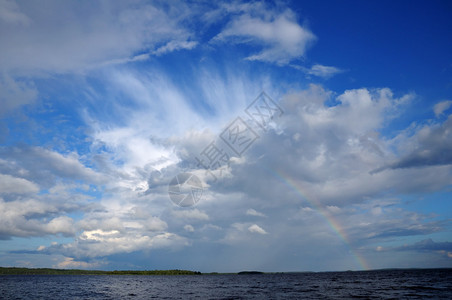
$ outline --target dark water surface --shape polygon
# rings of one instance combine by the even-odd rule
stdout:
[[[0,276],[0,299],[195,299],[304,299],[308,298],[317,299],[351,299],[355,298],[392,299],[423,299],[427,298],[440,299],[452,299],[452,269],[438,269],[434,270],[395,270],[373,271],[277,274],[247,275],[150,276],[128,275],[12,275]]]

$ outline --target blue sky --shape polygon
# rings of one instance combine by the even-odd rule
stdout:
[[[357,1],[205,2],[189,1],[71,2],[47,1],[43,3],[1,0],[0,7],[0,266],[15,266],[102,269],[186,269],[227,272],[253,269],[267,271],[308,271],[353,270],[398,267],[452,267],[452,39],[452,4],[447,1]],[[186,171],[198,177],[205,189],[195,206],[179,207],[170,200],[167,186],[175,176]],[[232,152],[222,139],[239,116],[258,138],[239,154]],[[245,111],[263,91],[281,111],[263,128]],[[196,161],[212,143],[230,156],[225,164],[205,171]]]

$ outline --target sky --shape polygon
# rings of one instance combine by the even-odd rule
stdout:
[[[452,1],[218,1],[22,1],[0,0],[0,266],[99,269],[189,269],[203,272],[272,271],[318,271],[452,267]],[[176,180],[189,176],[200,186],[188,206],[172,202]],[[183,194],[194,186],[185,184]]]

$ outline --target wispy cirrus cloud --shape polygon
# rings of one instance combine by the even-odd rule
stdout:
[[[317,64],[314,65],[309,68],[303,67],[304,66],[294,65],[292,64],[291,66],[302,71],[308,75],[311,75],[319,77],[326,79],[328,79],[336,75],[344,72],[344,70],[332,66],[328,66]]]
[[[27,74],[31,72],[67,72],[78,71],[97,66],[112,60],[131,58],[140,52],[151,50],[162,53],[185,48],[189,49],[195,45],[190,41],[191,33],[180,24],[181,16],[187,17],[188,7],[183,3],[171,10],[167,10],[156,3],[139,2],[135,4],[110,2],[96,3],[85,1],[76,4],[68,2],[64,3],[56,1],[49,1],[45,7],[31,3],[26,4],[9,1],[1,1],[9,8],[2,13],[3,24],[0,28],[0,51],[4,54],[0,60],[0,69],[21,74]],[[59,14],[47,13],[58,10]]]
[[[256,45],[262,47],[261,52],[249,55],[246,59],[275,63],[279,65],[285,65],[293,60],[302,58],[308,48],[316,39],[315,35],[308,29],[303,27],[298,24],[294,13],[288,9],[279,13],[263,9],[260,5],[260,10],[254,11],[250,9],[245,10],[244,13],[232,18],[223,30],[214,39],[214,41],[230,42],[240,44],[247,44]]]

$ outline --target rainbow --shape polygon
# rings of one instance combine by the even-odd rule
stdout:
[[[361,254],[354,250],[343,227],[339,223],[324,207],[320,205],[318,201],[314,200],[314,197],[307,197],[300,186],[286,174],[279,170],[274,169],[270,170],[265,168],[275,177],[284,184],[294,191],[305,200],[309,202],[309,204],[315,208],[326,221],[328,225],[331,229],[348,248],[354,257],[361,269],[366,270],[370,270],[369,266],[365,259],[361,255]]]

